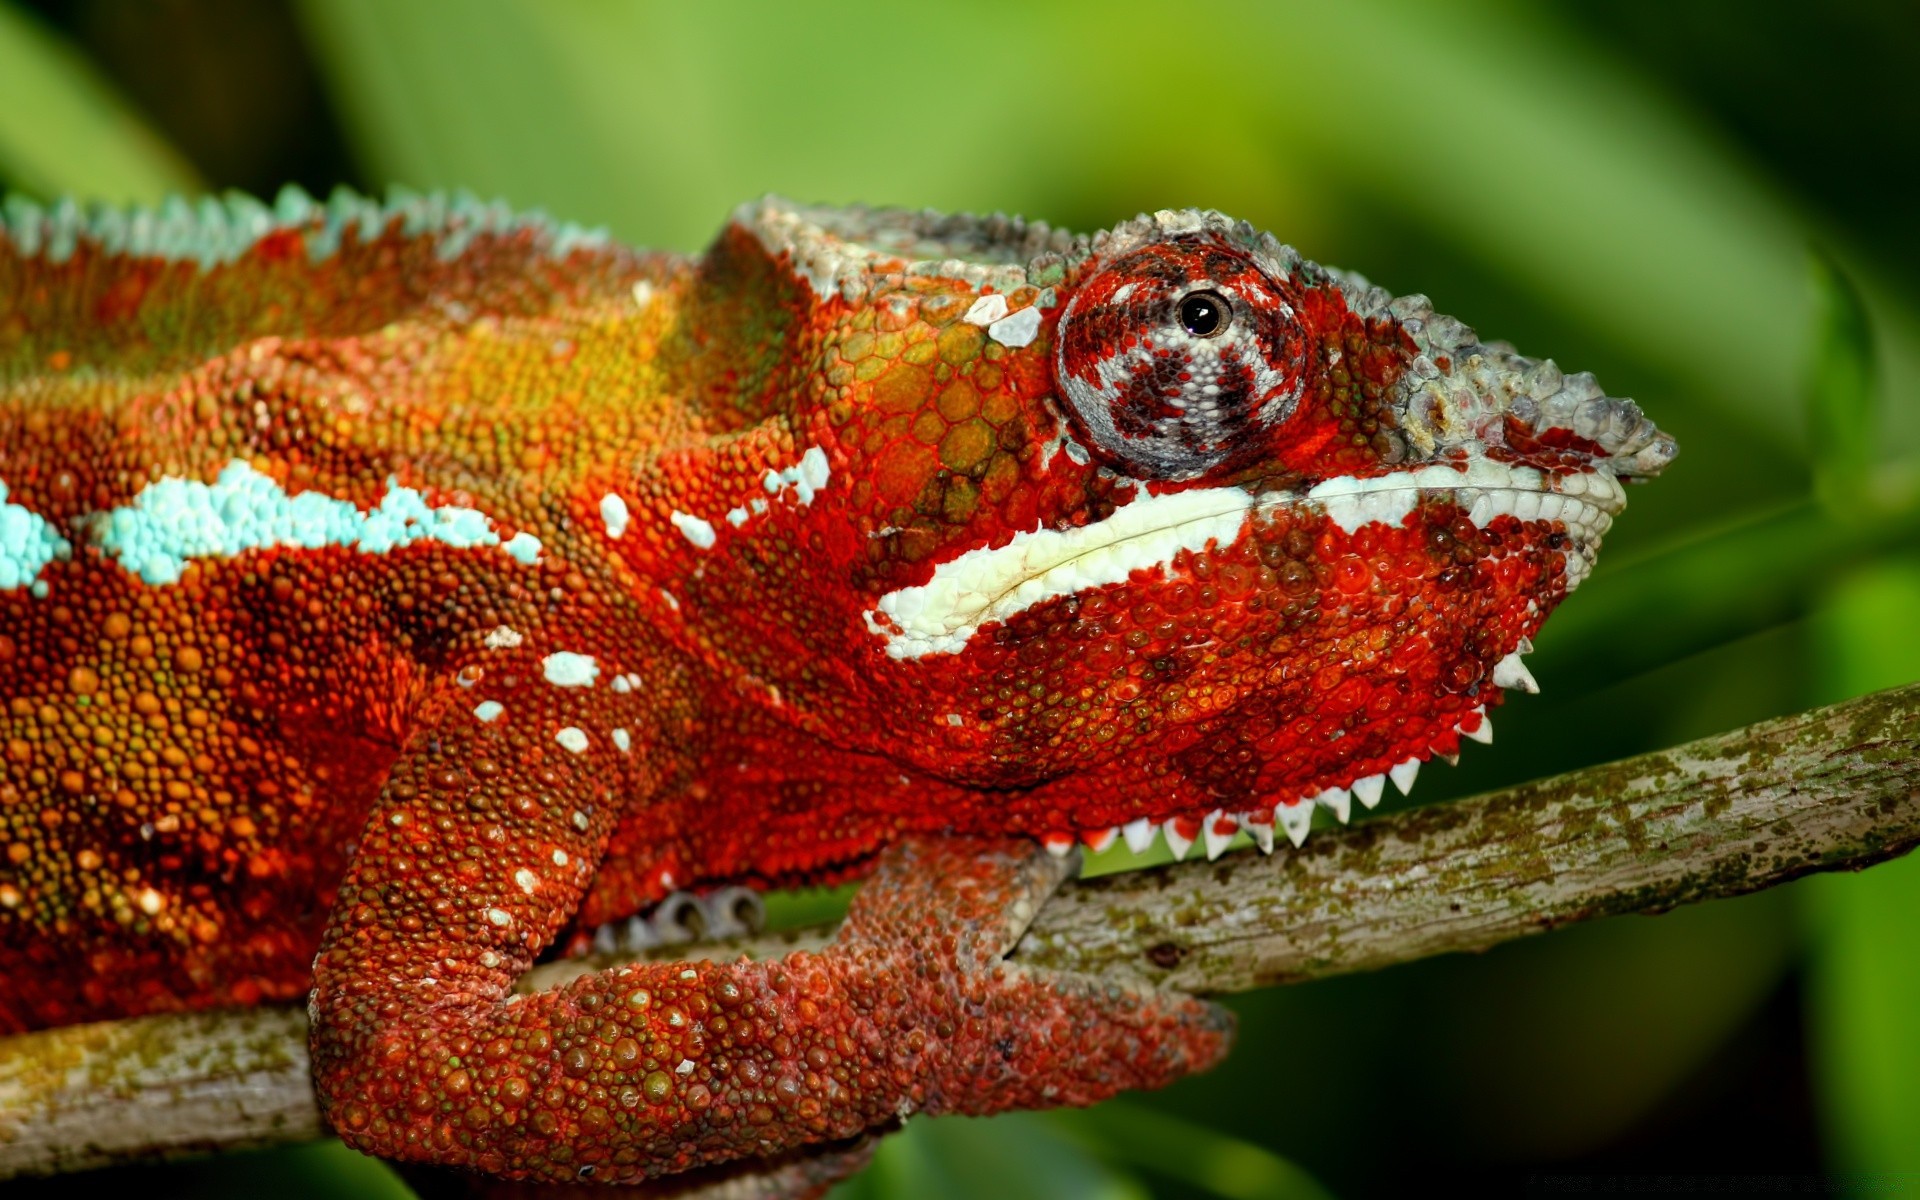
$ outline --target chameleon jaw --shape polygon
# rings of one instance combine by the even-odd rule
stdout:
[[[1042,528],[1018,533],[1000,546],[974,548],[937,565],[928,582],[890,591],[863,614],[868,630],[884,639],[886,654],[897,661],[961,653],[984,624],[1003,621],[1042,602],[1127,580],[1135,570],[1169,571],[1178,555],[1237,543],[1254,513],[1313,505],[1349,534],[1369,523],[1400,526],[1423,500],[1450,498],[1481,528],[1500,517],[1561,523],[1567,535],[1567,586],[1570,591],[1590,572],[1600,541],[1626,500],[1621,486],[1605,468],[1559,475],[1482,458],[1460,468],[1444,463],[1367,478],[1341,477],[1324,481],[1304,493],[1278,492],[1256,495],[1238,487],[1200,488],[1154,495],[1142,492],[1102,521],[1060,530]]]

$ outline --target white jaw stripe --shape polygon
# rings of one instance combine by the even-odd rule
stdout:
[[[1196,489],[1157,496],[1141,494],[1102,521],[1063,530],[1040,529],[1018,533],[1004,546],[973,549],[938,565],[928,583],[888,592],[866,616],[868,627],[886,638],[886,652],[897,660],[961,651],[981,624],[1005,619],[1047,599],[1126,580],[1133,570],[1169,564],[1180,551],[1202,551],[1211,541],[1228,546],[1239,538],[1255,498],[1241,488]]]
[[[1627,502],[1622,486],[1605,470],[1550,478],[1535,468],[1477,459],[1463,470],[1444,464],[1360,479],[1346,476],[1327,480],[1306,492],[1304,498],[1324,504],[1327,515],[1349,533],[1373,521],[1392,526],[1401,524],[1425,495],[1448,490],[1477,526],[1484,526],[1498,515],[1512,515],[1521,520],[1564,521],[1567,532],[1582,541],[1598,541]],[[1286,496],[1270,498],[1284,504],[1297,498]]]
[[[1018,533],[1003,546],[972,549],[938,565],[928,582],[890,591],[863,615],[870,631],[884,639],[886,653],[895,660],[961,652],[982,625],[1006,619],[1047,600],[1127,580],[1134,570],[1166,569],[1181,552],[1199,553],[1213,542],[1224,548],[1240,540],[1252,511],[1313,504],[1349,534],[1370,523],[1400,526],[1424,497],[1448,491],[1479,527],[1503,515],[1563,522],[1574,540],[1568,557],[1569,589],[1586,576],[1601,537],[1626,501],[1619,484],[1605,471],[1548,478],[1536,469],[1480,460],[1464,471],[1444,464],[1368,478],[1342,477],[1325,481],[1305,493],[1252,494],[1238,487],[1203,488],[1158,495],[1143,492],[1104,520],[1063,530],[1040,529]]]

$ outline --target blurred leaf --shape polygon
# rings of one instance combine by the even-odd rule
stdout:
[[[766,927],[770,932],[841,921],[858,886],[849,884],[831,888],[813,888],[771,891],[764,895],[767,911]]]
[[[1809,259],[1816,302],[1816,326],[1808,384],[1809,420],[1817,493],[1830,514],[1842,520],[1858,517],[1871,501],[1879,413],[1873,338],[1866,308],[1854,284],[1841,267],[1824,252],[1814,252]]]
[[[1084,1147],[1108,1161],[1141,1167],[1228,1200],[1321,1200],[1331,1195],[1306,1172],[1267,1149],[1167,1113],[1117,1100],[1086,1110],[1062,1109],[1048,1114],[1050,1122]]]
[[[154,202],[171,192],[191,192],[202,187],[192,168],[137,116],[80,55],[9,2],[0,0],[0,176],[14,187],[50,199],[63,194],[115,202]]]
[[[136,1163],[87,1172],[81,1191],[99,1188],[98,1195],[132,1195],[144,1200],[251,1200],[270,1195],[276,1200],[413,1200],[414,1193],[387,1164],[362,1154],[333,1139],[301,1145],[290,1145],[159,1163]],[[69,1200],[78,1185],[73,1175],[41,1178],[7,1179],[4,1194],[11,1200]]]
[[[1003,1200],[1147,1200],[1148,1194],[1139,1183],[1103,1165],[1049,1125],[1039,1113],[1012,1113],[989,1119],[948,1117],[910,1119],[903,1131],[884,1140],[869,1170],[831,1192],[832,1200],[974,1200],[980,1196]]]
[[[1857,1170],[1920,1173],[1920,999],[1920,856],[1911,855],[1853,876],[1824,876],[1812,881],[1810,915],[1816,941],[1810,965],[1810,1031],[1826,1132],[1841,1164]],[[1920,678],[1920,563],[1907,559],[1860,572],[1840,585],[1815,623],[1816,640],[1825,653],[1822,699],[1839,699]]]
[[[1721,523],[1674,540],[1656,551],[1628,561],[1603,559],[1595,576],[1545,626],[1533,665],[1536,676],[1556,675],[1587,688],[1603,686],[1804,617],[1820,600],[1825,582],[1894,549],[1920,543],[1920,512],[1867,515],[1839,525],[1818,505],[1803,503],[1783,510]]]
[[[375,173],[418,186],[465,186],[555,208],[649,244],[689,247],[707,239],[733,204],[772,189],[811,199],[1025,211],[1105,223],[1136,208],[1196,203],[1234,211],[1312,248],[1352,194],[1409,217],[1713,402],[1721,419],[1764,429],[1785,445],[1801,427],[1799,340],[1806,327],[1802,217],[1711,134],[1618,64],[1572,36],[1547,9],[1503,3],[1431,6],[1400,0],[1216,4],[1208,20],[1237,36],[1206,39],[1205,120],[1179,92],[1113,88],[1113,79],[1148,78],[1193,45],[1152,6],[900,6],[871,1],[773,6],[537,5],[528,0],[484,0],[450,11],[418,0],[304,0],[302,7],[342,107]],[[1882,289],[1868,289],[1884,312],[1889,380],[1897,389],[1920,380],[1920,321]],[[1920,432],[1920,414],[1896,414],[1892,434],[1910,444]]]

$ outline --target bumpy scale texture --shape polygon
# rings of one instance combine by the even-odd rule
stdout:
[[[311,996],[317,1088],[334,1126],[370,1153],[539,1181],[630,1180],[856,1138],[903,1115],[1087,1102],[1204,1067],[1225,1051],[1227,1022],[1207,1005],[1022,971],[1000,960],[1066,867],[1039,850],[1112,842],[1301,838],[1317,803],[1339,817],[1485,729],[1502,687],[1532,687],[1518,654],[1590,566],[1628,480],[1656,474],[1674,447],[1632,404],[1369,285],[1211,212],[1156,213],[1086,239],[1010,219],[749,204],[697,259],[637,253],[565,226],[441,197],[314,202],[291,192],[272,208],[241,199],[127,214],[8,204],[0,261],[0,1030]],[[509,987],[539,954],[568,949],[678,889],[839,879],[872,873],[838,944],[779,962],[624,967],[526,998]]]

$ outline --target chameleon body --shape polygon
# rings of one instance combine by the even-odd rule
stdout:
[[[333,1126],[368,1152],[534,1180],[631,1180],[860,1136],[903,1115],[1087,1102],[1206,1066],[1226,1049],[1228,1021],[1203,1003],[1022,970],[999,960],[1067,866],[1025,847],[1167,840],[1217,853],[1235,831],[1301,838],[1317,805],[1339,816],[1485,729],[1503,687],[1532,686],[1518,653],[1589,568],[1628,480],[1658,473],[1674,447],[1631,403],[1290,249],[1215,212],[1159,212],[1087,238],[1016,220],[760,203],[743,207],[701,257],[658,255],[474,203],[286,196],[272,209],[241,199],[133,213],[9,207],[0,257],[0,1031],[311,995],[316,1085]],[[836,946],[776,962],[618,967],[530,997],[509,990],[535,957],[685,888],[832,880],[872,873]]]

